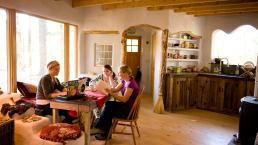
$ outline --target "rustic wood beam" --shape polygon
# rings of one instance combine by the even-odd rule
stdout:
[[[132,8],[149,7],[159,6],[170,5],[178,5],[183,4],[200,3],[208,2],[221,1],[227,1],[225,0],[144,0],[140,1],[137,1],[122,3],[113,4],[103,5],[102,8],[103,11],[108,10],[128,9]]]
[[[154,26],[146,24],[142,24],[134,26],[127,28],[130,29],[141,27],[145,27],[152,28],[158,30],[163,30],[161,28]]]
[[[238,15],[253,14],[258,14],[258,11],[255,11],[251,12],[241,12],[231,13],[227,13],[213,14],[208,14],[194,15],[196,17],[200,17],[215,16],[225,16],[234,15]]]
[[[258,6],[258,2],[255,2],[251,3],[246,3],[233,5],[221,6],[215,6],[207,7],[201,8],[203,7],[195,8],[189,8],[175,9],[174,11],[175,13],[182,12],[189,12],[204,11],[220,10],[234,9],[249,8],[257,8]]]
[[[190,4],[178,5],[164,6],[152,7],[148,7],[147,10],[150,11],[166,10],[173,9],[178,9],[189,8],[206,7],[218,6],[235,5],[245,3],[247,3],[258,2],[257,0],[231,0],[227,1],[223,1],[213,2],[200,3]]]
[[[258,11],[258,7],[256,8],[250,8],[236,9],[221,10],[213,11],[208,11],[194,12],[187,12],[187,15],[198,15],[209,14],[213,14],[228,13],[238,13],[249,12]]]
[[[72,4],[73,8],[78,7],[82,7],[91,6],[98,5],[111,4],[118,3],[127,2],[136,1],[140,1],[138,0],[72,0]]]
[[[90,31],[84,31],[85,34],[119,34],[119,31],[102,31],[96,30],[92,30]]]

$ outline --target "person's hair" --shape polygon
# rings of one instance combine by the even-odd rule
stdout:
[[[104,65],[104,69],[105,68],[109,70],[113,73],[113,79],[114,79],[116,75],[113,71],[111,66],[109,65]]]
[[[130,78],[132,79],[135,77],[132,76],[132,72],[129,66],[125,65],[121,66],[119,68],[123,73],[127,73]]]
[[[56,78],[57,77],[52,77],[50,74],[50,69],[51,69],[56,66],[60,65],[58,61],[55,60],[50,62],[47,64],[48,73],[51,78],[51,79],[54,84],[54,81],[57,85],[58,83],[58,82]]]

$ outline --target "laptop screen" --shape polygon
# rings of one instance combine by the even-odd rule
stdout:
[[[69,97],[77,96],[83,94],[84,94],[84,92],[86,85],[86,79],[82,79],[80,80],[76,80],[68,81],[67,95],[67,99]]]

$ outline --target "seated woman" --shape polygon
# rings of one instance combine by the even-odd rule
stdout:
[[[115,73],[113,71],[110,65],[104,65],[103,70],[102,68],[103,72],[104,73],[99,74],[97,77],[90,81],[92,82],[89,83],[94,83],[96,84],[100,79],[112,85],[112,88],[115,88],[117,86],[118,82],[118,78],[117,78]],[[100,115],[100,111],[98,109],[94,109],[94,113],[96,117],[96,121],[97,121]],[[108,100],[110,100],[110,98],[105,99]],[[110,97],[109,95],[108,97]]]
[[[113,71],[111,66],[109,65],[104,65],[103,70],[102,68],[103,72],[104,73],[99,74],[97,77],[90,81],[90,83],[94,83],[96,84],[100,79],[112,85],[113,89],[114,88],[117,86],[118,82],[118,78],[117,78],[115,73]]]
[[[118,73],[119,78],[120,76],[121,83],[115,88],[111,88],[111,90],[107,89],[106,90],[110,95],[121,102],[110,101],[106,102],[102,111],[100,115],[100,117],[97,123],[91,131],[91,135],[96,135],[95,138],[99,140],[103,140],[106,139],[110,129],[112,125],[112,117],[116,117],[126,119],[139,93],[139,89],[137,84],[136,83],[133,78],[131,69],[128,66],[124,65],[119,68]],[[123,96],[119,96],[113,93],[118,91],[121,90]]]
[[[49,72],[48,74],[42,77],[38,85],[36,96],[36,105],[38,109],[42,109],[44,114],[47,115],[52,115],[52,109],[50,108],[50,104],[49,99],[56,98],[54,97],[59,96],[66,95],[67,91],[67,89],[62,86],[59,81],[55,76],[59,76],[58,75],[60,71],[60,65],[58,61],[52,61],[48,63],[47,68]],[[59,115],[64,115],[65,117],[65,122],[71,124],[72,124],[72,120],[77,119],[72,117],[68,114],[67,110],[60,110],[59,108]],[[55,92],[56,89],[60,91],[61,92],[55,93]]]

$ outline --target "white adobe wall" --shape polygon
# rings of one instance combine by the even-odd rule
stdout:
[[[205,66],[210,67],[210,64],[209,64],[212,60],[213,58],[211,54],[212,54],[212,51],[215,51],[214,53],[216,53],[216,51],[214,50],[212,50],[212,36],[214,31],[217,30],[222,30],[226,33],[230,33],[234,31],[237,28],[243,25],[251,25],[257,29],[258,29],[258,14],[250,14],[248,15],[244,15],[226,16],[206,17],[205,20],[205,24],[203,28],[203,32],[202,51],[202,57],[201,61],[203,64],[201,65]]]

